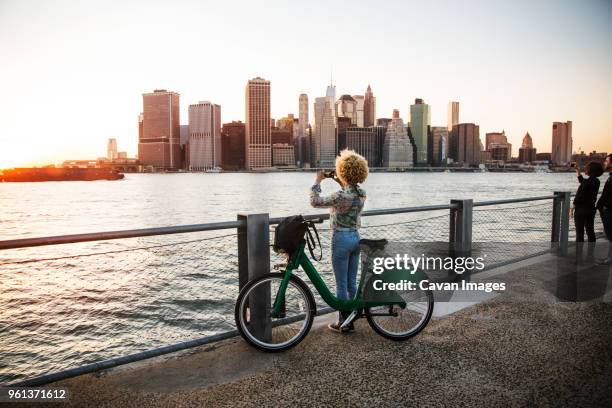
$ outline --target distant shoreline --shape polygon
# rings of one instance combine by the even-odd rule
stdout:
[[[513,169],[493,168],[489,169],[471,168],[423,168],[393,169],[371,168],[369,170],[370,173],[460,173],[550,173],[570,173],[576,171],[572,169],[568,170],[556,170],[542,171],[531,169]],[[216,172],[196,171],[169,171],[147,172],[139,172],[142,174],[221,174],[223,173],[238,174],[242,173],[247,174],[282,173],[312,173],[322,169],[316,168],[308,169],[277,169],[255,170],[224,170]]]

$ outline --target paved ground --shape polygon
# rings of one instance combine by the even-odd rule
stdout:
[[[504,296],[460,311],[452,315],[432,320],[426,330],[411,341],[398,343],[378,337],[363,320],[357,323],[357,332],[346,337],[320,328],[314,331],[295,349],[285,353],[273,355],[256,352],[239,340],[231,340],[212,347],[195,349],[177,356],[113,370],[101,375],[88,375],[54,384],[70,387],[72,396],[69,406],[137,407],[152,406],[206,407],[313,406],[487,406],[612,406],[612,303],[551,303],[552,295],[541,288],[537,290],[527,277],[530,272],[544,273],[542,266],[534,265],[512,273],[513,291],[523,299],[510,301]],[[528,300],[539,299],[539,304]]]

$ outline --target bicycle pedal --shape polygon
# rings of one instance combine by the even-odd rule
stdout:
[[[355,311],[352,311],[345,321],[341,324],[340,328],[343,329],[347,328],[357,317],[358,316],[358,312],[354,310]]]
[[[278,270],[285,269],[287,267],[287,263],[282,263],[278,264],[275,264],[273,267],[274,270]]]

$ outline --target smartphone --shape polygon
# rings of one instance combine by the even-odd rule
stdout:
[[[324,170],[324,177],[327,178],[334,178],[335,176],[335,170]]]

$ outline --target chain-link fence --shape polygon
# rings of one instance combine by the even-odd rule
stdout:
[[[140,238],[0,251],[0,307],[2,314],[0,325],[0,383],[137,352],[222,332],[233,329],[233,305],[238,293],[238,273],[237,240],[235,230]]]

